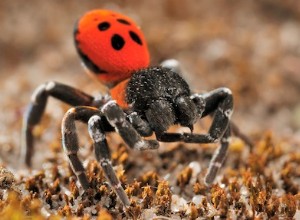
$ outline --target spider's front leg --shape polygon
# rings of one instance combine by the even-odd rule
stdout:
[[[89,187],[89,183],[83,166],[77,155],[79,149],[79,145],[76,130],[75,121],[81,121],[88,124],[88,128],[90,136],[93,141],[95,153],[95,157],[100,164],[108,181],[122,202],[124,206],[129,206],[130,204],[129,200],[114,171],[111,162],[111,158],[105,135],[105,131],[112,129],[107,127],[107,122],[104,120],[103,115],[99,109],[92,107],[82,106],[78,106],[70,109],[65,115],[62,124],[62,141],[63,147],[65,151],[68,156],[71,166],[73,170],[84,190],[87,190]]]
[[[92,105],[94,98],[91,96],[84,93],[79,90],[63,84],[51,81],[41,85],[35,90],[31,98],[31,101],[26,110],[23,121],[22,134],[21,153],[21,157],[24,158],[26,165],[31,166],[31,158],[33,154],[34,148],[33,150],[34,145],[33,130],[35,126],[39,123],[44,112],[47,102],[49,96],[53,97],[63,102],[73,106],[82,105]]]
[[[65,114],[62,125],[62,141],[64,149],[69,158],[73,170],[82,186],[85,190],[89,188],[89,185],[85,170],[77,155],[79,149],[78,138],[76,132],[75,121],[79,120],[85,123],[88,123],[89,133],[94,143],[96,159],[98,160],[108,180],[114,190],[124,205],[125,206],[130,205],[129,200],[113,170],[111,163],[109,151],[105,136],[105,131],[112,131],[112,128],[119,133],[129,147],[140,150],[151,149],[157,149],[159,145],[156,140],[144,140],[126,118],[126,116],[122,109],[117,105],[114,100],[109,101],[99,109],[93,107],[81,106],[72,108]]]
[[[130,202],[127,195],[124,190],[122,186],[113,169],[111,161],[111,157],[106,139],[105,134],[105,132],[102,126],[101,119],[102,118],[97,115],[93,115],[88,122],[88,127],[89,133],[93,141],[95,150],[95,155],[97,160],[100,164],[111,186],[114,190],[122,202],[125,207],[129,206]]]
[[[233,111],[233,99],[231,91],[227,88],[219,88],[208,93],[202,94],[194,94],[191,98],[195,103],[198,107],[198,111],[200,115],[200,117],[204,117],[214,112],[214,118],[211,126],[207,134],[179,133],[165,133],[159,134],[158,138],[160,141],[167,142],[182,141],[188,143],[212,143],[216,142],[220,140],[220,145],[215,152],[211,161],[209,167],[207,174],[205,178],[205,184],[210,185],[214,180],[218,171],[222,165],[226,156],[227,151],[229,143],[230,129],[230,121],[231,115]]]
[[[215,112],[213,121],[208,133],[214,142],[220,138],[220,146],[216,149],[214,154],[211,160],[205,179],[205,184],[209,185],[213,182],[226,157],[227,152],[229,144],[229,138],[231,134],[230,121],[231,116],[233,111],[233,98],[231,90],[227,88],[220,88],[207,93],[202,95],[196,94],[193,95],[193,100],[197,103],[201,103],[203,111],[201,117],[203,117],[211,113],[211,112]]]
[[[78,138],[76,130],[75,121],[80,121],[88,124],[88,120],[94,115],[98,115],[101,114],[97,108],[90,107],[84,106],[78,106],[80,107],[75,107],[68,110],[64,117],[62,121],[62,129],[61,127],[62,135],[62,144],[65,151],[69,159],[72,168],[80,183],[85,190],[89,188],[89,183],[83,166],[77,155],[79,149],[79,145]]]

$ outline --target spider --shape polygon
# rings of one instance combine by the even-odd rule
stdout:
[[[68,157],[73,170],[84,190],[89,189],[89,183],[83,166],[77,155],[79,147],[75,122],[80,121],[87,124],[89,134],[93,142],[96,159],[100,164],[110,184],[125,207],[129,206],[130,202],[113,169],[108,144],[106,140],[106,133],[116,131],[130,148],[140,150],[157,149],[160,142],[210,143],[221,142],[211,160],[205,179],[207,186],[213,182],[224,161],[228,147],[230,134],[230,120],[233,109],[233,97],[229,88],[219,88],[203,94],[192,94],[188,84],[177,72],[171,69],[175,66],[167,64],[151,67],[149,65],[149,53],[143,34],[133,21],[126,16],[109,10],[92,10],[79,19],[75,26],[74,37],[76,49],[88,73],[102,82],[109,88],[110,94],[96,98],[70,86],[56,82],[48,82],[39,86],[34,92],[24,117],[23,128],[22,149],[26,164],[30,166],[34,146],[33,129],[39,122],[43,114],[48,98],[53,97],[72,106],[65,114],[61,125],[63,148]],[[207,134],[193,134],[193,126],[197,120],[213,113],[215,114]],[[181,133],[167,133],[168,128],[175,124],[190,128],[191,132]],[[147,140],[143,138],[155,134],[156,139]]]

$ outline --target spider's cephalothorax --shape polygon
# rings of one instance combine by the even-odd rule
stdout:
[[[172,124],[178,124],[192,128],[197,118],[197,106],[190,98],[191,93],[188,85],[184,79],[176,73],[167,68],[159,67],[154,67],[150,68],[142,69],[133,74],[127,85],[126,94],[126,100],[130,107],[142,117],[148,121],[151,127],[155,132],[156,134],[160,134],[168,129]]]
[[[50,82],[40,85],[34,92],[24,117],[23,126],[22,149],[26,164],[30,167],[33,150],[33,129],[39,122],[43,114],[49,95],[73,106],[65,115],[62,122],[62,145],[69,159],[72,168],[82,186],[85,190],[89,188],[89,182],[82,164],[77,154],[79,149],[78,139],[75,125],[75,121],[81,121],[87,124],[89,133],[94,145],[96,159],[98,160],[110,184],[124,205],[129,206],[130,202],[112,167],[108,144],[106,140],[106,132],[117,131],[126,144],[131,148],[140,150],[155,149],[159,147],[158,141],[165,142],[210,143],[220,141],[220,145],[210,163],[205,180],[205,184],[211,184],[215,178],[218,171],[222,165],[228,148],[228,139],[230,135],[230,119],[233,108],[233,98],[230,90],[226,88],[220,88],[204,94],[192,94],[188,85],[185,80],[175,72],[170,70],[175,66],[166,64],[155,67],[149,67],[149,56],[147,47],[143,34],[130,18],[118,13],[106,10],[94,10],[86,14],[77,22],[74,33],[75,43],[77,51],[88,71],[93,76],[109,87],[110,94],[99,99],[89,95],[79,90],[57,82]],[[193,131],[193,126],[197,119],[206,116],[214,112],[214,118],[207,134],[195,134],[191,132],[183,133],[171,133],[167,132],[170,125],[177,124],[188,127]],[[154,131],[156,139],[150,140],[144,138],[146,136],[150,136]]]

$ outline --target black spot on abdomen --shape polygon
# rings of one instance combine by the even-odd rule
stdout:
[[[100,22],[102,23],[98,24],[98,28],[100,31],[104,31],[110,28],[110,23],[106,22]]]
[[[120,50],[124,47],[125,43],[125,41],[120,35],[116,34],[114,34],[111,39],[111,43],[112,47],[116,50]]]
[[[127,20],[123,19],[117,19],[118,22],[126,25],[130,25],[130,24]]]
[[[142,45],[142,42],[140,38],[135,32],[131,31],[129,31],[130,36],[133,41],[140,45]]]

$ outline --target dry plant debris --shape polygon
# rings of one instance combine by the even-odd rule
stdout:
[[[298,168],[300,164],[300,154],[296,154],[286,151],[284,144],[275,140],[271,133],[266,133],[262,139],[257,142],[251,152],[247,152],[244,159],[240,156],[239,167],[232,167],[231,163],[234,159],[229,155],[225,167],[219,176],[218,182],[209,187],[202,184],[204,172],[199,172],[194,181],[192,176],[193,170],[190,165],[178,170],[172,170],[170,176],[162,176],[163,172],[158,172],[151,171],[141,174],[131,181],[127,180],[126,171],[117,166],[116,168],[128,195],[131,200],[131,206],[125,210],[108,184],[101,169],[96,161],[90,159],[87,164],[87,172],[92,188],[83,193],[81,188],[77,186],[76,181],[66,162],[59,165],[49,162],[45,169],[28,176],[21,176],[17,177],[5,167],[1,167],[0,174],[1,197],[0,206],[0,213],[1,219],[8,219],[12,216],[19,218],[31,217],[33,219],[59,219],[63,217],[70,219],[153,219],[165,218],[176,219],[190,219],[219,217],[224,218],[264,219],[289,218],[299,215],[300,201],[299,185],[300,177]],[[166,160],[170,160],[183,148],[179,146],[169,152],[158,153],[157,158],[162,154]],[[129,154],[128,150],[119,146],[114,153],[115,158],[121,158]],[[131,163],[129,170],[135,170],[135,163],[121,160],[123,165]],[[191,151],[195,153],[194,149],[185,149]],[[202,151],[198,150],[199,157]]]

